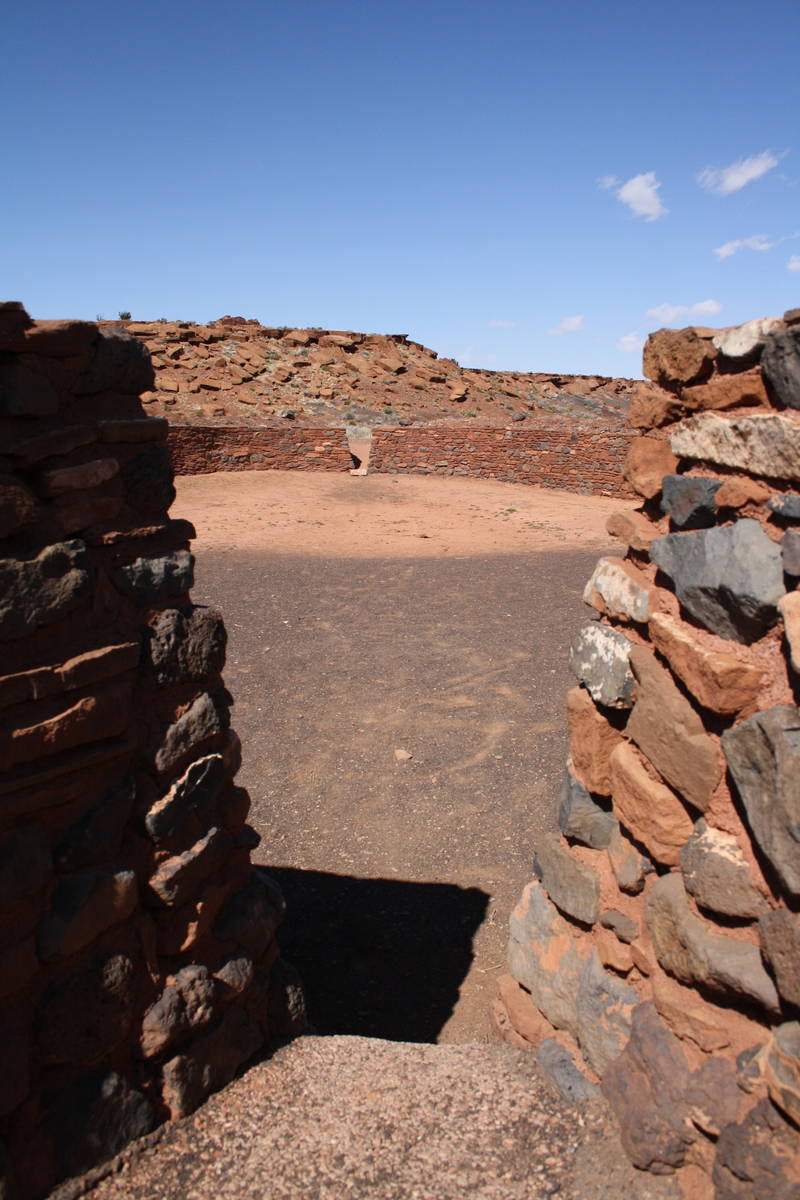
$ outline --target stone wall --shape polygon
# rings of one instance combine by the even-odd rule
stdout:
[[[380,428],[373,432],[369,472],[404,472],[481,477],[554,488],[580,493],[624,497],[636,495],[622,476],[623,464],[631,441],[630,432],[623,424],[607,424],[575,417],[571,419],[529,418],[523,428],[466,428],[462,427]]]
[[[564,1088],[586,1092],[598,1081],[618,1118],[627,1152],[638,1167],[657,1173],[682,1172],[687,1194],[732,1199],[800,1196],[800,712],[800,310],[780,320],[753,321],[737,329],[662,331],[650,337],[643,354],[647,381],[636,386],[630,418],[636,429],[625,472],[642,501],[638,512],[613,516],[608,529],[630,547],[624,558],[601,558],[586,586],[585,599],[599,614],[580,632],[570,654],[578,684],[566,698],[571,750],[559,812],[561,834],[540,840],[532,878],[511,918],[507,975],[496,1014],[509,1039],[535,1045]]]
[[[167,514],[174,495],[165,421],[145,419],[137,396],[153,382],[147,350],[125,333],[79,321],[33,323],[17,303],[0,304],[0,737],[0,1195],[25,1200],[45,1195],[57,1180],[82,1172],[161,1121],[188,1113],[274,1035],[302,1025],[297,990],[279,959],[275,933],[283,908],[279,892],[249,861],[258,837],[246,823],[250,797],[234,783],[241,747],[228,722],[231,699],[222,681],[226,635],[220,613],[192,604],[192,526]]]
[[[186,475],[237,470],[313,470],[346,471],[354,467],[344,429],[310,429],[290,425],[284,428],[256,428],[213,426],[187,426],[171,425],[167,441],[176,475]]]

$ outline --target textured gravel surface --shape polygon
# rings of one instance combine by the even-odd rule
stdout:
[[[306,1197],[321,1200],[368,1197],[372,1200],[534,1200],[550,1196],[573,1200],[669,1200],[676,1195],[672,1181],[640,1175],[624,1159],[616,1139],[608,1134],[601,1104],[577,1112],[554,1095],[538,1077],[532,1055],[503,1046],[406,1044],[351,1037],[308,1037],[280,1050],[273,1059],[252,1069],[187,1120],[166,1128],[157,1145],[133,1146],[114,1163],[114,1171],[88,1192],[94,1200],[292,1200]],[[80,1192],[69,1185],[54,1195],[63,1200]]]

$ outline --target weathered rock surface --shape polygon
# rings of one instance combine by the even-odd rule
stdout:
[[[785,1022],[774,1030],[764,1052],[764,1076],[771,1100],[798,1125],[800,1125],[800,1021]]]
[[[157,1000],[144,1014],[141,1033],[141,1049],[145,1057],[151,1057],[160,1053],[192,1031],[208,1026],[217,1014],[217,990],[215,982],[207,967],[202,965],[190,965],[177,972],[172,983],[166,987]]]
[[[635,647],[631,654],[631,664],[639,685],[636,702],[626,728],[627,733],[664,779],[689,803],[701,811],[705,811],[722,772],[717,747],[706,732],[700,717],[676,686],[668,671],[659,664],[653,654],[644,647]]]
[[[165,773],[177,766],[187,753],[212,737],[224,731],[224,725],[219,712],[211,696],[207,693],[202,693],[189,707],[166,731],[163,742],[155,756],[155,762],[158,772]]]
[[[785,909],[777,909],[763,915],[759,921],[759,930],[763,954],[771,967],[776,980],[779,993],[787,1003],[800,1007],[800,916]]]
[[[610,758],[612,783],[613,811],[620,822],[648,851],[656,861],[666,865],[675,865],[678,861],[681,848],[692,833],[692,822],[685,808],[671,790],[656,780],[647,772],[643,759],[634,747],[625,742],[616,747]]]
[[[761,372],[758,368],[740,373],[714,375],[704,383],[683,389],[681,396],[683,402],[688,409],[713,410],[723,410],[741,407],[768,406],[769,400]]]
[[[534,871],[551,899],[561,911],[578,920],[590,925],[597,921],[599,914],[599,878],[592,868],[580,863],[561,846],[555,835],[539,839],[534,864]]]
[[[575,675],[586,687],[592,697],[597,703],[613,708],[631,708],[634,678],[629,665],[630,652],[633,644],[620,632],[598,622],[593,622],[584,626],[575,639],[570,650],[570,664]]]
[[[243,949],[254,959],[259,959],[270,944],[284,916],[285,903],[278,887],[261,869],[254,871],[247,886],[234,894],[222,909],[214,924],[215,935],[222,941],[231,941]]]
[[[722,734],[722,747],[738,791],[745,808],[750,829],[758,845],[770,861],[784,886],[794,895],[800,894],[800,710],[790,706],[779,706],[757,714]]]
[[[796,327],[773,331],[766,338],[761,358],[762,368],[774,391],[782,403],[790,408],[800,409],[800,328]]]
[[[127,1038],[133,1023],[137,987],[134,963],[127,955],[116,954],[55,979],[48,986],[37,1007],[34,1026],[37,1046],[43,1062],[51,1066],[71,1063],[90,1064],[102,1059]]]
[[[671,433],[670,444],[674,455],[737,468],[772,479],[800,481],[800,423],[786,415],[774,413],[756,414],[749,416],[724,417],[714,413],[703,413],[680,422]]]
[[[712,931],[712,927],[694,914],[689,907],[680,875],[672,873],[657,880],[648,893],[646,909],[648,926],[658,960],[662,967],[683,982],[702,986],[724,995],[734,994],[751,998],[771,1012],[779,1011],[778,995],[771,979],[764,969],[758,949],[751,944]]]
[[[599,1088],[588,1080],[576,1066],[572,1057],[565,1047],[559,1044],[553,1036],[545,1039],[538,1044],[536,1054],[538,1063],[543,1073],[557,1089],[564,1100],[573,1103],[594,1099],[600,1095]]]
[[[559,828],[564,836],[594,849],[602,849],[608,846],[617,824],[614,816],[595,803],[588,792],[567,766],[559,811]]]
[[[686,534],[670,534],[653,542],[650,550],[651,558],[673,581],[681,606],[707,629],[720,636],[747,643],[762,637],[777,617],[777,603],[785,591],[779,547],[767,535],[757,521],[747,518],[730,525]]]
[[[35,555],[20,559],[0,559],[0,640],[19,638],[46,624],[59,619],[79,606],[91,594],[91,568],[87,548],[81,540],[52,544]]]
[[[214,827],[189,849],[162,862],[148,883],[150,888],[159,901],[165,905],[177,907],[186,901],[202,879],[221,863],[231,844],[230,835],[220,828]]]
[[[724,1128],[719,1139],[713,1169],[715,1200],[796,1200],[800,1193],[800,1135],[782,1116],[769,1100],[763,1099],[737,1124],[732,1123]]]
[[[781,541],[781,555],[783,571],[794,578],[800,577],[800,533],[796,530],[787,530]]]
[[[633,438],[625,463],[624,476],[640,496],[650,500],[660,493],[663,477],[675,471],[678,465],[678,460],[667,441],[646,437]]]
[[[669,515],[673,523],[680,529],[695,529],[712,525],[716,516],[715,497],[722,485],[723,480],[671,474],[664,477],[662,487],[661,508],[662,512]]]
[[[767,903],[752,883],[750,871],[736,839],[723,831],[711,827],[701,819],[695,826],[695,830],[680,852],[680,864],[686,889],[702,908],[728,916],[742,918],[755,918],[765,911]]]
[[[511,914],[508,950],[508,966],[512,976],[528,990],[535,1005],[556,1029],[575,1030],[577,1021],[577,998],[581,968],[589,952],[587,947],[580,946],[571,935],[569,925],[548,898],[541,884],[535,880],[525,886],[519,903]]]
[[[712,343],[722,357],[733,360],[748,360],[757,358],[770,331],[780,324],[776,318],[762,318],[752,320],[737,326],[719,330],[712,338]]]
[[[152,1107],[146,1097],[131,1087],[124,1077],[117,1073],[98,1070],[82,1076],[72,1084],[49,1095],[45,1112],[45,1129],[52,1140],[59,1163],[61,1177],[79,1175],[95,1165],[112,1157],[132,1140],[150,1131],[155,1123]]]
[[[599,559],[584,591],[583,598],[586,603],[609,615],[636,622],[645,622],[648,618],[650,607],[650,584],[637,568],[625,560],[609,557]]]
[[[633,428],[652,429],[674,421],[685,415],[686,409],[675,394],[651,382],[641,380],[634,383],[632,390],[628,417],[629,423]]]
[[[774,512],[786,520],[795,521],[800,520],[800,495],[795,493],[777,493],[772,496],[768,502],[768,507]]]
[[[149,353],[143,343],[121,329],[101,327],[93,346],[92,359],[89,367],[76,383],[75,390],[78,394],[91,394],[106,391],[114,391],[133,396],[137,396],[152,389],[155,379]]]
[[[622,1051],[629,1038],[631,1030],[631,1015],[638,1001],[637,993],[614,975],[602,969],[596,950],[588,958],[581,970],[576,1007],[577,1028],[574,1032],[587,1063],[596,1074],[601,1077]]]
[[[173,1119],[180,1119],[193,1112],[209,1093],[225,1086],[234,1076],[240,1064],[247,1061],[263,1043],[264,1035],[248,1012],[240,1006],[234,1006],[227,1011],[219,1027],[204,1037],[197,1039],[186,1052],[171,1059],[163,1066],[164,1100]]]
[[[754,703],[761,685],[762,673],[758,668],[737,655],[735,647],[728,642],[727,648],[713,649],[699,639],[693,627],[669,614],[657,612],[651,615],[648,628],[654,646],[667,660],[671,668],[701,705],[717,713],[730,714],[738,712]],[[788,597],[784,597],[779,603],[780,607]]]
[[[615,910],[607,910],[600,915],[600,922],[603,927],[610,930],[623,942],[630,943],[638,936],[639,931],[637,923],[629,917]]]
[[[226,778],[226,772],[222,755],[216,754],[201,758],[192,763],[180,779],[174,783],[167,794],[152,805],[145,817],[145,828],[152,839],[157,842],[173,836],[181,829],[191,815],[196,815],[202,820],[212,812],[217,798]]]
[[[652,873],[654,869],[652,862],[642,854],[617,828],[612,835],[607,851],[611,866],[618,885],[622,891],[635,895],[642,891],[647,875]]]
[[[699,337],[695,329],[688,328],[680,330],[662,329],[650,335],[645,345],[643,355],[643,371],[648,378],[663,385],[672,383],[691,384],[707,377],[712,369],[717,350],[710,340]]]
[[[188,551],[179,550],[162,556],[151,558],[138,558],[130,564],[119,568],[115,573],[115,579],[120,589],[140,606],[147,607],[180,597],[192,588],[194,581],[194,556]]]
[[[659,530],[647,516],[639,512],[622,511],[614,513],[608,520],[606,527],[610,536],[618,538],[634,550],[648,551],[654,539],[662,535]]]
[[[611,781],[609,763],[610,754],[616,745],[623,740],[622,735],[597,708],[584,688],[576,687],[569,692],[567,698],[567,712],[570,735],[571,758],[575,774],[589,791],[604,796],[611,796]]]
[[[210,674],[220,673],[224,665],[227,637],[221,614],[214,608],[192,606],[185,609],[168,609],[158,614],[152,626],[152,634],[147,645],[149,659],[159,683],[181,683],[204,679]]]

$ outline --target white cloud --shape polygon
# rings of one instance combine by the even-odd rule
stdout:
[[[644,344],[644,340],[637,332],[633,331],[617,339],[617,348],[624,353],[633,353],[641,349]]]
[[[800,255],[793,255],[788,259],[787,268],[790,272],[800,272]]]
[[[718,168],[707,167],[696,176],[696,180],[702,188],[715,194],[723,196],[736,192],[749,183],[758,179],[779,164],[779,158],[772,151],[766,150],[758,154],[740,160],[726,167]]]
[[[679,318],[689,316],[707,316],[714,315],[722,310],[722,305],[715,300],[709,299],[689,305],[675,305],[664,303],[656,307],[647,310],[645,314],[647,318],[665,325],[671,325]]]
[[[472,359],[476,348],[472,345],[469,345],[462,348],[458,355],[458,362],[466,362]]]
[[[608,190],[619,185],[619,181],[617,177],[613,175],[606,175],[597,180],[598,187],[603,190]]]
[[[511,328],[518,327],[519,322],[496,319],[488,321],[488,327],[493,328]]]
[[[643,217],[647,221],[654,221],[666,215],[669,211],[663,204],[658,194],[661,185],[656,176],[655,172],[651,171],[635,176],[622,185],[616,192],[617,198],[631,209],[634,215]]]
[[[746,248],[756,251],[768,251],[778,243],[774,241],[769,241],[767,235],[754,235],[749,237],[730,241],[719,247],[714,248],[713,252],[721,260],[728,258],[741,249]]]
[[[557,336],[582,330],[584,322],[584,315],[576,315],[565,318],[556,326],[548,330],[548,333],[553,336]]]

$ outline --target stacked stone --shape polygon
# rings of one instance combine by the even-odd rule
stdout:
[[[138,396],[154,382],[149,356],[139,342],[122,331],[79,321],[33,323],[18,303],[4,303],[0,316],[0,815],[0,1195],[25,1198],[43,1196],[59,1179],[82,1172],[167,1117],[181,1117],[222,1084],[273,1035],[303,1022],[274,940],[283,905],[276,888],[249,863],[258,837],[246,823],[249,795],[234,783],[241,750],[228,716],[231,699],[222,681],[226,634],[220,613],[192,604],[191,524],[167,517],[174,493],[164,420],[144,419]]]
[[[501,1022],[513,1039],[536,1043],[544,1066],[557,1065],[566,1089],[600,1084],[619,1121],[624,1145],[636,1166],[657,1173],[688,1172],[691,1195],[795,1197],[800,1190],[800,709],[800,310],[732,329],[660,331],[644,347],[647,381],[636,386],[630,419],[639,432],[632,443],[625,474],[642,499],[639,510],[613,516],[608,530],[628,544],[627,555],[600,559],[583,596],[599,615],[580,632],[570,656],[579,684],[568,695],[570,757],[559,815],[561,835],[541,840],[532,879],[511,919],[509,975],[502,984]]]

